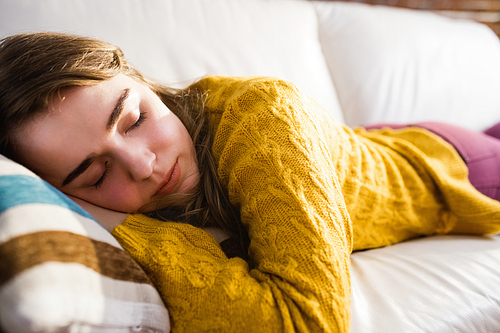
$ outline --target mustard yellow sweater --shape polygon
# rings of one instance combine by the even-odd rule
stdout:
[[[354,131],[336,122],[329,114],[290,83],[270,78],[240,78],[208,77],[194,86],[208,92],[207,109],[211,113],[215,131],[213,153],[218,163],[218,174],[233,203],[240,209],[242,221],[247,228],[251,241],[249,253],[256,266],[250,270],[246,262],[239,258],[228,259],[214,238],[204,231],[186,224],[162,222],[139,215],[132,215],[112,232],[127,251],[139,262],[155,283],[171,314],[172,332],[348,332],[350,319],[350,293],[349,256],[352,250],[387,245],[420,235],[450,232],[493,233],[500,229],[500,204],[480,194],[467,181],[466,167],[451,146],[428,131],[416,128],[401,130]]]

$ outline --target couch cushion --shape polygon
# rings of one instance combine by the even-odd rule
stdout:
[[[338,120],[343,122],[343,117],[332,81],[319,43],[317,19],[313,6],[309,2],[281,0],[270,1],[262,0],[175,0],[153,1],[119,0],[54,0],[35,1],[30,0],[5,0],[0,3],[0,37],[20,32],[40,30],[53,30],[80,34],[97,37],[120,46],[133,63],[148,76],[167,84],[184,85],[207,75],[226,75],[239,76],[250,75],[275,76],[293,82],[327,108]]]
[[[444,333],[469,332],[500,332],[500,235],[490,237],[446,235],[422,238],[374,250],[357,252],[351,256],[352,316],[351,333],[423,332]]]
[[[327,61],[338,92],[346,121],[350,126],[373,124],[384,122],[401,123],[436,120],[449,122],[477,130],[489,127],[500,120],[500,40],[487,26],[470,21],[450,19],[428,12],[363,4],[315,1],[320,23],[320,38]]]
[[[168,313],[158,293],[144,272],[121,248],[117,241],[86,212],[60,192],[21,166],[0,155],[0,331],[11,332],[98,331],[129,332],[133,329],[149,329],[155,332],[169,332],[169,318]]]

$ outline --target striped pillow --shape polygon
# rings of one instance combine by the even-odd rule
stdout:
[[[11,332],[46,332],[51,331],[92,332],[97,331],[128,332],[133,331],[168,332],[170,327],[168,312],[155,288],[142,270],[121,248],[117,241],[86,212],[60,192],[23,167],[0,155],[0,331]]]

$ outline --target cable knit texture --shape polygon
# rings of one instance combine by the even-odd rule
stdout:
[[[242,78],[208,77],[192,87],[208,93],[206,109],[211,115],[215,132],[213,153],[218,163],[219,177],[233,204],[238,207],[251,240],[249,253],[256,266],[250,270],[246,262],[239,258],[228,259],[214,238],[204,231],[186,224],[162,222],[139,215],[132,215],[112,232],[127,251],[141,264],[159,290],[170,312],[173,332],[348,332],[350,320],[350,295],[349,256],[353,249],[363,249],[388,245],[421,235],[450,232],[490,233],[499,231],[500,204],[480,194],[468,183],[465,165],[450,145],[426,130],[415,128],[400,130],[352,130],[336,122],[325,110],[290,83],[271,78]]]

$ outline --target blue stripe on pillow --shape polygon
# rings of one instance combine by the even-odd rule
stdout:
[[[24,204],[35,203],[49,204],[61,206],[69,209],[85,217],[93,219],[92,216],[79,206],[57,189],[43,180],[38,178],[24,175],[7,175],[3,176],[0,176],[0,215],[6,210],[13,207]]]

